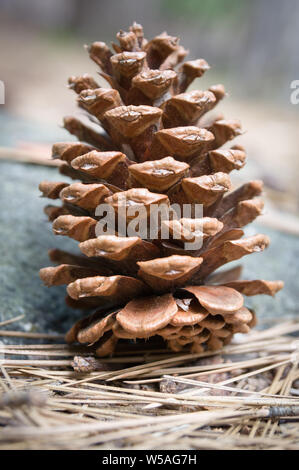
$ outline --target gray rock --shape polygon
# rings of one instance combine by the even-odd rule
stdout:
[[[43,212],[43,208],[47,201],[39,196],[38,183],[43,179],[53,180],[60,179],[56,169],[16,163],[0,162],[1,207],[0,220],[1,242],[0,251],[0,322],[20,314],[26,314],[23,325],[26,329],[42,331],[65,332],[68,327],[80,314],[68,308],[64,303],[65,287],[48,288],[42,285],[38,273],[40,268],[49,265],[47,253],[48,249],[58,246],[64,249],[71,249],[76,248],[76,242],[61,236],[59,240],[52,234],[51,226]]]
[[[273,297],[262,295],[246,298],[246,305],[252,308],[256,311],[259,321],[261,327],[269,326],[275,322],[286,321],[289,319],[299,319],[298,292],[298,267],[299,245],[299,237],[272,230],[256,223],[245,230],[245,235],[252,235],[256,233],[263,233],[269,236],[271,241],[270,245],[264,252],[252,254],[242,259],[243,270],[242,275],[243,279],[283,280],[285,284],[284,288]]]

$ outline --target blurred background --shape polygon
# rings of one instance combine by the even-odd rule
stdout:
[[[21,314],[27,315],[21,326],[29,331],[38,328],[42,331],[65,331],[75,317],[64,305],[64,285],[51,289],[42,286],[37,272],[40,268],[48,265],[47,249],[57,246],[73,251],[74,244],[69,240],[55,238],[43,212],[44,200],[39,198],[38,184],[42,180],[60,180],[56,168],[29,164],[35,158],[49,165],[52,142],[72,139],[61,126],[63,116],[76,112],[74,93],[66,88],[68,76],[90,73],[97,77],[97,67],[89,58],[83,46],[97,40],[111,43],[120,29],[127,30],[134,20],[143,24],[146,37],[150,38],[166,30],[169,34],[180,37],[183,45],[190,50],[189,59],[205,58],[212,69],[192,86],[203,90],[214,84],[223,83],[229,95],[218,107],[226,118],[239,118],[245,132],[237,141],[245,146],[248,153],[248,162],[242,172],[233,172],[232,179],[235,186],[251,179],[264,179],[266,203],[264,215],[246,229],[247,236],[262,231],[271,237],[271,246],[260,259],[258,254],[247,257],[244,263],[244,278],[284,279],[286,286],[275,302],[268,298],[254,298],[250,306],[256,309],[260,318],[288,316],[298,315],[299,198],[299,171],[299,106],[291,103],[291,83],[299,78],[299,0],[88,0],[0,0],[0,79],[5,85],[5,104],[0,104],[0,197],[1,201],[0,230],[3,240],[0,244],[0,321]],[[28,163],[14,163],[19,159]]]
[[[64,115],[69,114],[75,109],[74,94],[66,88],[67,78],[72,75],[97,72],[95,64],[89,60],[83,46],[95,40],[113,41],[118,29],[127,29],[134,20],[143,24],[146,36],[151,37],[165,30],[170,34],[181,37],[183,45],[190,50],[190,58],[205,58],[213,68],[194,86],[204,88],[212,84],[222,82],[230,95],[220,107],[226,118],[240,118],[245,132],[242,141],[247,147],[250,159],[247,167],[238,178],[258,177],[264,179],[268,195],[274,206],[291,214],[297,213],[299,206],[299,186],[296,179],[299,173],[298,142],[299,106],[290,104],[291,82],[299,78],[299,0],[183,0],[90,0],[86,2],[78,0],[0,0],[0,53],[1,67],[0,78],[6,85],[6,104],[0,106],[2,118],[2,145],[28,145],[29,134],[34,141],[48,141],[65,138],[58,127]],[[14,118],[12,131],[7,119],[8,115]],[[34,125],[38,126],[39,132],[34,132]]]

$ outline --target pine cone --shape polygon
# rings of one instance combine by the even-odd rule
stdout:
[[[39,184],[44,197],[63,201],[60,207],[49,205],[45,208],[55,234],[70,237],[78,241],[82,256],[56,250],[50,251],[50,259],[59,265],[42,269],[39,274],[47,286],[67,284],[67,304],[75,308],[96,309],[94,313],[77,322],[66,335],[66,341],[94,345],[98,356],[112,354],[119,340],[147,339],[156,335],[164,339],[168,348],[174,351],[184,350],[198,353],[207,348],[216,350],[229,342],[235,332],[247,333],[255,323],[255,314],[244,306],[243,295],[274,294],[283,287],[282,281],[238,280],[240,268],[211,274],[225,264],[268,247],[269,239],[264,234],[244,238],[242,228],[256,218],[263,209],[261,181],[252,181],[232,191],[229,173],[244,167],[246,156],[243,147],[235,145],[230,148],[221,147],[241,133],[240,122],[219,117],[206,119],[206,113],[212,110],[226,94],[223,85],[215,85],[204,91],[187,89],[194,79],[203,75],[210,67],[204,59],[182,62],[187,53],[176,38],[164,33],[149,41],[144,39],[142,26],[134,23],[129,32],[120,31],[117,35],[119,45],[113,43],[114,55],[104,42],[95,42],[88,49],[90,56],[102,70],[100,74],[110,86],[102,89],[90,75],[69,78],[69,85],[78,95],[78,104],[89,117],[89,124],[71,116],[64,119],[64,127],[80,141],[53,145],[53,157],[63,161],[59,171],[75,180],[74,184],[46,182]],[[157,237],[144,239],[137,236],[124,236],[120,233],[97,236],[97,225],[100,218],[95,209],[105,202],[118,213],[132,206],[146,209],[146,225],[153,204],[203,205],[203,216],[197,219],[193,213],[187,218],[160,221]],[[200,235],[203,245],[197,250],[185,249],[185,241],[194,239]],[[160,237],[162,225],[169,229],[170,237],[167,241]]]

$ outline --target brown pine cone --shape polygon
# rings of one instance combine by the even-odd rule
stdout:
[[[174,351],[201,352],[206,348],[217,350],[229,342],[235,332],[247,333],[256,322],[254,313],[245,307],[243,295],[274,294],[283,287],[282,281],[238,280],[239,270],[235,268],[225,272],[213,273],[225,264],[268,247],[269,239],[264,234],[244,238],[242,228],[254,220],[263,210],[261,181],[252,181],[232,191],[229,173],[245,166],[246,154],[242,146],[222,147],[242,132],[239,121],[205,117],[226,95],[223,85],[213,85],[207,91],[187,90],[195,79],[202,76],[210,67],[204,59],[182,62],[187,54],[178,39],[164,33],[149,41],[144,38],[142,27],[134,23],[129,32],[120,31],[117,35],[119,45],[113,44],[114,53],[102,42],[95,42],[88,49],[90,57],[101,69],[100,75],[108,82],[107,88],[100,87],[90,75],[69,78],[69,85],[77,94],[78,105],[90,118],[90,124],[73,117],[64,118],[64,127],[80,141],[57,143],[53,146],[53,157],[65,162],[59,167],[60,173],[74,179],[75,183],[43,182],[39,188],[45,197],[62,200],[61,207],[48,205],[45,209],[56,235],[68,236],[79,242],[80,256],[56,250],[50,251],[50,258],[58,266],[41,269],[40,276],[47,286],[67,284],[67,304],[73,307],[96,311],[76,323],[66,335],[66,341],[95,345],[97,356],[112,355],[119,340],[147,339],[156,335],[163,338],[167,347]],[[188,217],[160,221],[154,237],[125,236],[117,225],[115,233],[96,236],[102,214],[96,212],[101,203],[110,206],[117,215],[125,213],[125,229],[134,218],[130,213],[130,208],[143,208],[145,227],[149,224],[152,207],[176,205],[181,208],[188,204],[192,209]],[[186,243],[201,240],[198,249],[186,249]],[[199,218],[195,211],[196,204],[204,208]],[[169,240],[160,236],[165,227],[169,232]]]

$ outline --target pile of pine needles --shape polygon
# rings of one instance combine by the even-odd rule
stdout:
[[[171,353],[163,350],[150,350],[144,345],[121,351],[113,358],[96,359],[85,349],[65,345],[60,335],[29,333],[7,330],[8,324],[21,318],[0,323],[0,337],[22,338],[22,344],[1,344],[0,350],[0,449],[81,449],[99,450],[128,449],[184,449],[299,449],[299,338],[291,334],[299,331],[299,323],[289,322],[236,338],[234,343],[217,352],[196,354]]]

